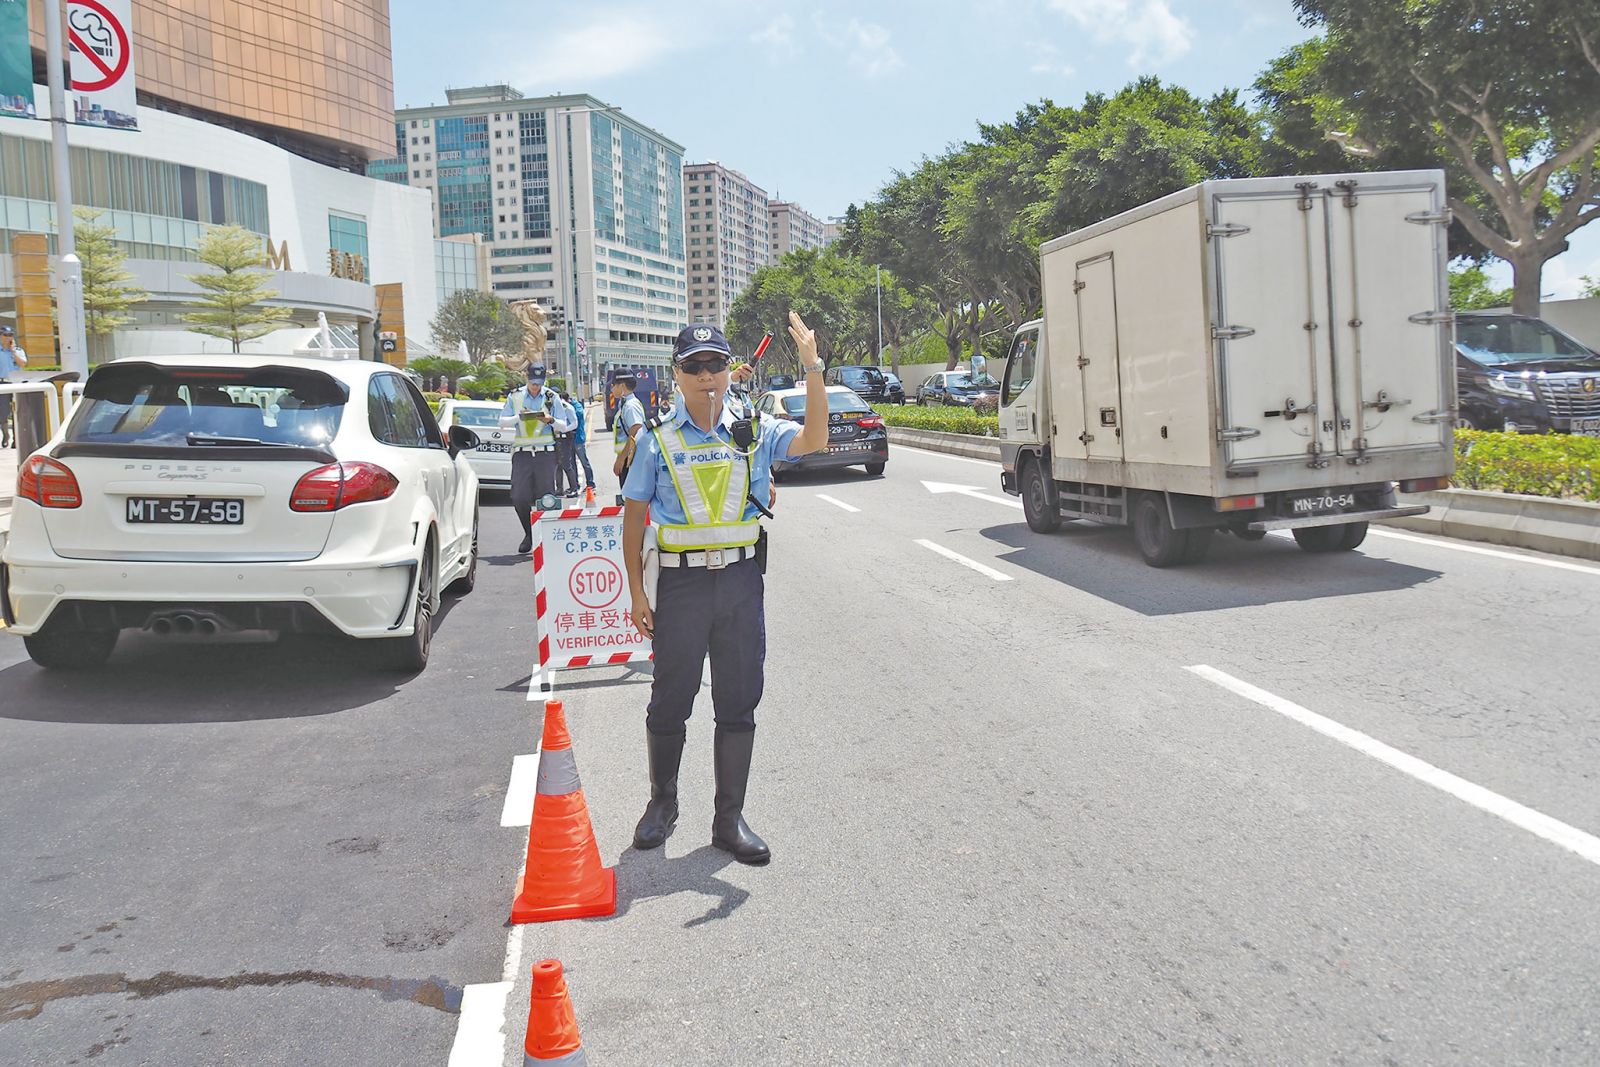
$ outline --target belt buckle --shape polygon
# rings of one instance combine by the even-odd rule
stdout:
[[[706,551],[706,568],[709,570],[718,570],[723,569],[727,566],[729,561],[725,557],[725,550],[721,549],[712,549]]]

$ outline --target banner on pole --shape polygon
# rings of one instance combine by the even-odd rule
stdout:
[[[0,116],[24,118],[36,118],[33,88],[33,69],[29,28],[29,5],[27,0],[0,0]]]
[[[631,604],[622,552],[623,508],[611,507],[533,512],[537,663],[530,695],[550,689],[550,678],[555,670],[623,663],[652,658],[652,643],[635,629],[631,620]]]
[[[73,121],[80,124],[119,129],[137,129],[135,76],[132,52],[131,0],[69,0],[67,7],[67,44],[70,61],[69,105],[73,110]]]

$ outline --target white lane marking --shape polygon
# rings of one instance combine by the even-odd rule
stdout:
[[[1000,465],[999,460],[985,460],[953,455],[935,450],[925,449],[915,445],[899,444],[897,448],[911,448],[930,456],[938,456],[943,459],[965,462],[972,464],[983,465],[992,469],[999,469]]]
[[[1023,507],[1022,502],[992,495],[983,491],[980,487],[923,480],[922,484],[932,494],[959,494],[1021,510]]]
[[[1364,734],[1207,665],[1194,665],[1185,669],[1232,692],[1304,725],[1485,812],[1500,818],[1600,866],[1600,839],[1432,765]]]
[[[847,512],[854,513],[859,513],[861,509],[825,494],[819,493],[815,494],[818,499],[836,506]]]
[[[527,926],[519,924],[513,926],[508,938],[507,950],[503,967],[502,982],[513,982],[517,979],[520,966],[523,948],[523,936]]]
[[[535,753],[514,756],[510,779],[500,819],[501,827],[527,827],[531,825],[531,813],[537,786],[537,778],[539,755]]]
[[[916,543],[940,555],[998,581],[1012,581],[1012,577],[966,557],[926,539],[916,539]]]
[[[1459,543],[1448,540],[1423,537],[1374,527],[1369,529],[1369,533],[1381,537],[1421,544],[1450,550],[1532,564],[1558,569],[1600,575],[1600,567],[1532,556],[1501,550]]]
[[[458,1026],[449,1056],[448,1067],[497,1067],[505,1061],[506,1004],[513,983],[507,981],[491,983],[471,984],[464,986]]]

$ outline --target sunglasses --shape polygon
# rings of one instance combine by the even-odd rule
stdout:
[[[686,374],[694,376],[704,373],[715,374],[728,370],[729,360],[723,357],[714,357],[707,359],[700,359],[686,360],[679,365],[679,369]]]

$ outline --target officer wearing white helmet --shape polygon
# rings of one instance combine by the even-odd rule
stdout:
[[[516,552],[527,553],[532,549],[531,511],[535,503],[555,494],[557,459],[557,434],[572,432],[576,426],[576,414],[556,392],[545,385],[547,373],[543,364],[531,364],[526,369],[527,385],[511,392],[504,404],[501,415],[502,425],[514,429],[510,494],[513,508],[525,534]]]
[[[711,843],[745,864],[767,863],[770,849],[747,825],[743,812],[753,750],[756,709],[764,688],[764,535],[759,518],[768,499],[772,461],[817,452],[829,443],[828,402],[814,332],[792,311],[789,328],[806,374],[806,421],[750,420],[728,403],[731,351],[720,330],[706,324],[688,327],[678,336],[672,356],[679,401],[674,410],[640,433],[634,459],[625,481],[624,550],[635,627],[653,640],[655,671],[646,724],[651,797],[635,831],[634,846],[644,850],[662,845],[678,817],[677,780],[685,733],[708,653],[711,660],[715,730],[714,765],[716,788]],[[642,561],[647,509],[659,550],[660,572],[653,604],[648,598]]]

